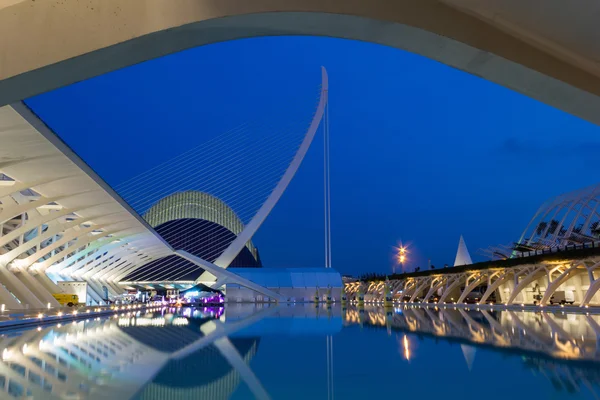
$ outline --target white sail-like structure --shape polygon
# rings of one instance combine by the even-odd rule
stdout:
[[[464,240],[463,236],[461,234],[460,238],[457,252],[454,264],[454,266],[457,266],[468,265],[472,264],[472,260]]]

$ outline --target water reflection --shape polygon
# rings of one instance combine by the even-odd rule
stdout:
[[[248,364],[258,351],[261,338],[251,330],[262,321],[283,318],[293,314],[298,317],[298,312],[274,307],[257,308],[253,307],[232,307],[224,318],[223,308],[181,309],[164,309],[117,315],[110,318],[78,321],[0,335],[0,345],[3,350],[0,365],[0,397],[45,399],[60,398],[86,399],[91,398],[136,399],[229,399],[241,382],[245,383],[255,399],[268,399],[269,395]],[[308,320],[319,319],[319,309],[305,308],[303,317]],[[296,324],[284,324],[284,330],[293,331]],[[231,337],[243,330],[247,331],[242,337]],[[342,322],[339,316],[337,332],[341,329]],[[262,329],[270,330],[268,325]]]
[[[557,391],[563,391],[571,393],[579,392],[584,387],[594,394],[594,398],[599,398],[600,370],[600,315],[572,314],[561,312],[535,312],[472,310],[457,308],[439,308],[403,306],[392,309],[374,308],[345,310],[345,324],[385,328],[388,333],[397,335],[399,353],[408,361],[411,357],[411,347],[409,334],[417,334],[419,338],[428,337],[459,343],[468,369],[471,370],[478,349],[492,350],[506,354],[520,355],[525,367],[546,377]]]
[[[18,332],[0,334],[0,398],[68,399],[269,399],[305,399],[364,398],[377,389],[383,398],[397,394],[399,378],[405,383],[402,388],[403,396],[457,399],[465,398],[465,386],[485,390],[492,375],[519,388],[517,399],[536,395],[562,399],[567,393],[578,399],[598,398],[600,378],[600,353],[599,349],[600,315],[424,308],[360,309],[319,306],[296,306],[262,307],[234,304],[224,309],[166,309],[149,312],[121,314],[113,317],[40,327]],[[439,385],[423,386],[410,384],[434,373]],[[501,391],[488,391],[485,398],[492,400],[506,397]]]

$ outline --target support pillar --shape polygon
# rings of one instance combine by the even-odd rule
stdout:
[[[47,306],[39,300],[31,291],[27,286],[20,281],[14,274],[5,267],[0,267],[0,279],[7,289],[11,291],[21,302],[24,306],[28,304],[30,308],[41,309]]]
[[[15,273],[15,275],[39,300],[43,302],[45,309],[48,303],[53,307],[60,307],[60,304],[45,287],[30,274],[27,270],[22,269]]]

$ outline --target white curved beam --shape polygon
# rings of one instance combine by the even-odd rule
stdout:
[[[571,277],[574,272],[576,272],[581,263],[574,263],[573,265],[565,269],[557,278],[552,281],[550,272],[548,275],[548,286],[540,302],[542,306],[546,305],[559,287]],[[596,266],[600,266],[600,263],[597,263]]]
[[[277,301],[285,301],[284,297],[269,289],[255,283],[249,280],[206,261],[183,250],[176,250],[174,254],[195,264],[207,271],[213,274],[218,278],[222,277],[227,278],[229,282],[235,283],[260,293]]]
[[[423,303],[424,303],[428,302],[429,298],[439,289],[445,284],[443,277],[439,277],[436,279],[432,280],[431,287],[427,294],[426,295],[423,299]]]
[[[409,302],[412,303],[416,300],[417,296],[430,284],[431,279],[427,277],[421,279],[421,283],[416,285],[416,288],[411,297]]]
[[[214,265],[223,268],[227,268],[247,243],[253,236],[277,203],[293,178],[304,158],[311,144],[323,117],[328,100],[328,77],[326,69],[322,66],[321,71],[322,80],[320,97],[318,106],[314,116],[303,140],[292,161],[274,189],[249,223],[245,226],[243,230],[236,238],[214,262]],[[197,282],[211,280],[209,274],[205,272],[197,279]]]
[[[488,285],[487,289],[480,299],[480,303],[484,304],[491,295],[504,283],[509,280],[510,276],[508,270],[498,271],[499,272],[492,273],[488,279]],[[492,280],[496,275],[496,279],[492,284]],[[500,298],[495,300],[500,301]]]
[[[458,299],[457,302],[459,304],[463,303],[466,298],[479,284],[485,280],[486,276],[482,273],[474,278],[472,282],[467,285]],[[467,282],[470,281],[468,277]]]
[[[516,298],[521,292],[524,289],[532,282],[537,279],[537,275],[545,269],[545,266],[535,268],[531,269],[527,275],[519,282],[515,286],[512,291],[508,299],[505,303],[508,305],[512,304]],[[515,275],[515,283],[517,280],[519,276]]]
[[[454,290],[463,280],[464,276],[460,275],[459,276],[455,276],[453,281],[446,288],[443,293],[440,297],[438,303],[444,303],[446,298],[449,296],[453,289]],[[452,278],[449,278],[448,281],[449,282]]]

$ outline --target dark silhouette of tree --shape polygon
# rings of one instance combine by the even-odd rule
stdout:
[[[600,236],[600,221],[594,221],[590,226],[590,230],[593,237],[599,238]]]
[[[536,232],[538,236],[542,235],[542,234],[546,228],[547,227],[547,223],[544,221],[543,221],[539,223],[536,229]]]

